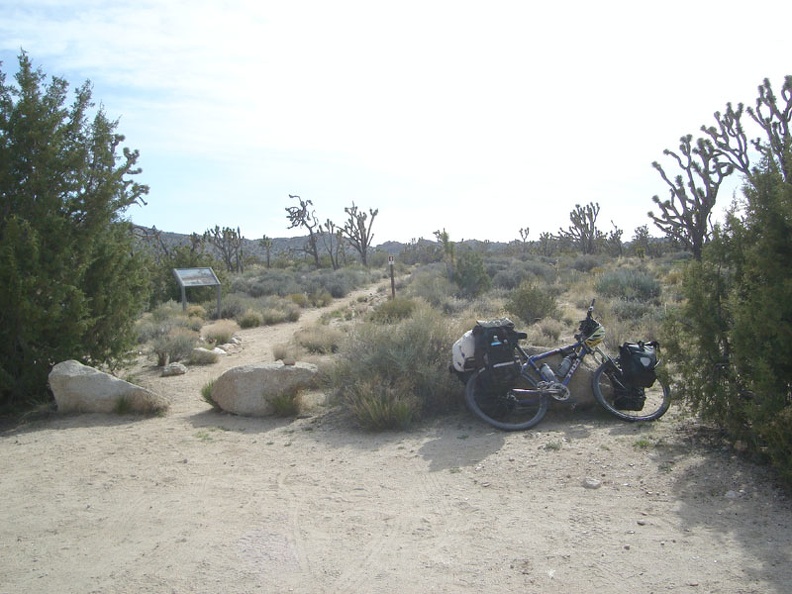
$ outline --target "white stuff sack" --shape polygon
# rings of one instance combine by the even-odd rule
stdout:
[[[470,329],[459,339],[452,345],[452,363],[455,370],[462,372],[470,369],[472,365],[466,367],[467,362],[473,363],[475,351],[475,340]]]

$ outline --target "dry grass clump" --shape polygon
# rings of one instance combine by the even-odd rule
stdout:
[[[335,327],[323,325],[315,325],[295,333],[295,342],[309,353],[322,355],[334,353],[338,351],[345,335],[343,331]]]
[[[240,328],[236,321],[224,319],[204,327],[201,334],[205,341],[217,345],[228,343],[234,335]]]
[[[188,318],[196,318],[204,322],[207,318],[207,311],[202,305],[192,304],[193,305],[188,305],[185,313]]]
[[[295,322],[299,320],[300,314],[300,308],[293,304],[284,302],[283,306],[277,307],[268,307],[261,310],[262,320],[262,325],[273,325],[288,322]]]
[[[210,365],[216,363],[220,356],[217,352],[203,348],[196,348],[192,350],[188,359],[188,363],[192,365]]]
[[[295,361],[297,360],[297,349],[296,345],[286,344],[273,345],[272,350],[274,361],[286,361],[290,360]]]

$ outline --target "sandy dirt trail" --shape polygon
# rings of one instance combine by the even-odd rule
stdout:
[[[701,442],[692,423],[671,413],[655,424],[627,425],[595,409],[554,409],[535,430],[515,434],[491,430],[463,410],[405,433],[372,434],[360,431],[341,412],[319,405],[297,420],[241,418],[213,411],[200,397],[200,387],[229,367],[272,359],[272,349],[322,314],[314,309],[296,323],[242,331],[243,350],[210,367],[192,368],[185,376],[161,378],[155,368],[144,369],[139,382],[173,399],[166,416],[150,418],[109,415],[54,416],[1,431],[0,445],[0,594],[81,593],[415,592],[694,593],[786,593],[792,583],[792,509],[788,500],[772,483],[765,468],[753,466],[723,448]]]

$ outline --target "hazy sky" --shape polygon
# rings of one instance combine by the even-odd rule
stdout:
[[[401,0],[397,2],[330,0],[139,0],[129,3],[105,0],[0,0],[0,61],[10,83],[22,48],[46,74],[65,77],[74,87],[89,79],[94,85],[94,97],[118,123],[129,147],[140,150],[141,182],[151,186],[147,207],[132,207],[127,214],[135,223],[183,233],[237,225],[248,239],[304,234],[288,228],[285,212],[291,193],[313,201],[318,219],[342,223],[345,205],[378,209],[374,243],[433,236],[435,230],[445,228],[453,241],[472,238],[509,241],[528,226],[531,238],[569,226],[569,214],[576,204],[600,203],[599,227],[609,231],[612,220],[630,239],[636,226],[646,224],[658,235],[647,215],[655,193],[665,197],[668,189],[650,165],[685,134],[694,133],[728,102],[754,103],[761,80],[768,77],[777,89],[792,70],[792,2],[757,0],[745,2],[698,0],[566,2]]]

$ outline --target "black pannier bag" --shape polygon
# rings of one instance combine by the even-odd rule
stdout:
[[[527,337],[525,333],[516,332],[512,321],[507,318],[503,318],[495,320],[478,321],[472,332],[475,342],[475,364],[478,369],[486,369],[489,380],[496,384],[506,383],[514,380],[519,370],[519,361],[515,352],[519,339]]]
[[[614,407],[619,410],[642,411],[645,401],[645,393],[644,388],[627,385],[628,386],[622,386],[618,384],[614,386],[615,391],[614,398]]]
[[[645,343],[640,341],[636,343],[624,343],[620,348],[619,362],[624,376],[625,383],[635,388],[647,388],[652,386],[656,380],[656,374],[655,369],[658,364],[657,354],[658,342]]]

